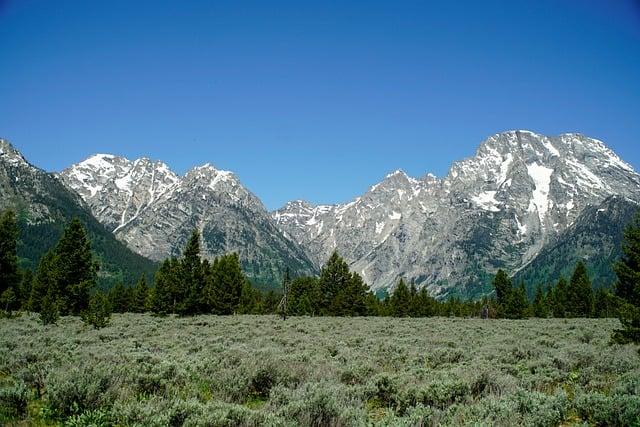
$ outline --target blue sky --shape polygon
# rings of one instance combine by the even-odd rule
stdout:
[[[304,1],[103,1],[0,0],[0,136],[11,140],[32,163],[55,172],[96,152],[162,159],[180,174],[195,165],[210,162],[219,168],[231,170],[272,209],[298,197],[316,203],[343,202],[356,196],[398,167],[415,177],[430,172],[443,176],[453,161],[472,155],[483,138],[506,129],[527,129],[547,134],[581,132],[604,141],[635,168],[640,170],[640,2],[631,0],[443,1]]]

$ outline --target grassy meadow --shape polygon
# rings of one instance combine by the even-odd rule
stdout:
[[[0,319],[0,425],[240,426],[491,425],[640,425],[640,358],[635,346],[609,345],[610,333],[620,324],[614,319],[559,319],[491,320],[448,318],[401,319],[397,318],[328,318],[294,317],[284,321],[274,316],[238,316],[156,317],[140,314],[113,315],[110,326],[97,330],[85,326],[78,317],[62,317],[57,325],[41,326],[36,315],[25,314],[15,319]]]

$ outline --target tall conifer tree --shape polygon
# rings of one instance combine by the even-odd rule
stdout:
[[[615,266],[615,270],[617,277],[617,282],[615,290],[616,294],[624,303],[620,310],[620,320],[622,325],[622,329],[615,331],[613,335],[614,342],[623,343],[640,343],[640,212],[625,231],[624,236],[624,242],[622,247],[623,255],[621,259]]]
[[[19,232],[14,212],[9,209],[0,215],[0,295],[8,289],[12,288],[15,295],[18,290],[18,286],[20,282],[20,277],[18,268],[17,243]]]

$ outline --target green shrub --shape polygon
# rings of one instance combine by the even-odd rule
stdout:
[[[591,423],[602,426],[640,426],[640,396],[636,395],[615,395],[609,396],[599,393],[592,393],[588,394],[581,394],[576,400],[576,408],[579,415],[585,420]]]
[[[87,324],[92,326],[96,329],[100,329],[109,325],[111,314],[111,308],[107,297],[101,291],[91,297],[87,310],[83,312],[81,316],[83,321]]]
[[[5,385],[0,387],[0,421],[4,419],[8,420],[21,418],[26,414],[29,397],[29,393],[26,385],[22,382]]]
[[[111,372],[104,370],[99,366],[86,366],[82,367],[74,367],[68,370],[58,370],[52,371],[47,379],[46,388],[46,402],[55,417],[64,418],[74,415],[79,415],[88,411],[96,411],[110,406],[115,398],[114,390],[110,389],[112,378]]]

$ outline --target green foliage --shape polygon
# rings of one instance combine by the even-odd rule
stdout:
[[[211,313],[227,315],[240,310],[244,312],[257,312],[261,310],[262,306],[258,292],[250,291],[247,287],[248,282],[241,268],[238,255],[234,253],[217,257],[211,264],[206,260],[202,260],[200,256],[200,240],[198,232],[194,230],[181,259],[168,259],[163,262],[156,274],[153,288],[150,292],[149,300],[150,310],[159,315],[174,313],[186,316],[204,313]]]
[[[119,313],[123,313],[132,311],[133,301],[133,288],[125,287],[122,282],[118,282],[114,287],[110,289],[108,296],[109,302],[112,308],[113,312]]]
[[[22,419],[27,413],[27,409],[30,393],[25,383],[21,381],[20,382],[0,385],[0,422],[13,420],[14,419]]]
[[[11,288],[15,294],[20,282],[20,277],[18,269],[17,242],[19,232],[14,212],[10,210],[8,210],[0,214],[0,295]]]
[[[132,295],[131,306],[131,312],[141,313],[146,312],[149,304],[150,291],[147,283],[146,276],[142,275],[138,281],[133,289]]]
[[[334,252],[329,259],[326,264],[322,267],[320,276],[317,283],[317,287],[309,287],[309,291],[319,293],[318,305],[305,303],[308,309],[314,310],[317,308],[320,314],[324,315],[341,316],[361,316],[370,314],[369,310],[370,306],[370,300],[368,287],[363,281],[361,276],[356,273],[351,272],[345,260],[339,256],[337,252]],[[310,300],[312,295],[308,294],[305,299]]]
[[[42,298],[39,309],[40,315],[40,322],[44,325],[52,324],[56,324],[59,318],[59,306],[58,301],[55,296],[53,292],[47,292],[43,299]]]
[[[549,308],[545,294],[541,285],[537,285],[534,299],[532,305],[532,316],[539,318],[544,318],[548,317],[549,313]]]
[[[566,291],[566,297],[565,308],[567,317],[587,317],[591,316],[593,309],[593,294],[592,287],[584,262],[580,261],[577,264]]]
[[[293,280],[290,286],[289,293],[289,313],[293,315],[315,315],[319,314],[321,297],[320,287],[318,279],[313,277],[301,277]]]
[[[390,298],[391,314],[397,317],[405,317],[409,315],[411,307],[412,297],[403,279],[400,279],[399,283],[394,290]]]
[[[43,297],[48,294],[57,305],[62,315],[70,314],[77,315],[88,307],[91,288],[95,288],[98,267],[91,250],[91,246],[83,227],[79,220],[75,219],[69,223],[57,245],[41,259],[31,293],[29,304],[31,310],[40,311]]]
[[[100,292],[96,292],[91,298],[87,309],[82,314],[82,319],[85,324],[93,326],[95,329],[99,329],[108,326],[111,318],[111,307],[107,296]]]
[[[626,230],[624,236],[624,241],[622,249],[623,255],[620,261],[614,267],[618,279],[615,290],[617,297],[623,301],[623,305],[620,311],[620,321],[622,325],[622,329],[616,331],[613,335],[613,340],[619,343],[640,343],[640,213],[638,213],[635,219],[632,223]]]
[[[529,312],[529,306],[525,288],[523,283],[516,287],[514,287],[511,280],[505,272],[499,269],[493,281],[493,285],[496,293],[498,310],[498,316],[513,319],[520,319],[528,316]]]

